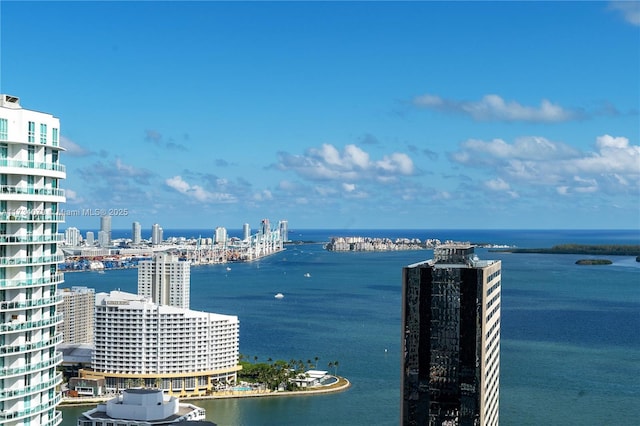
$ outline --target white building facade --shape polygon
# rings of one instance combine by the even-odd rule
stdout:
[[[134,386],[157,387],[176,393],[191,395],[213,389],[217,382],[235,383],[237,377],[239,349],[239,322],[237,317],[196,311],[168,306],[160,306],[139,295],[117,291],[96,294],[95,323],[95,348],[92,360],[93,372],[85,372],[89,376],[105,377],[107,390],[125,389]]]
[[[163,240],[163,229],[158,225],[160,224],[153,224],[152,226],[151,239],[152,245],[158,245],[162,244]]]
[[[178,257],[168,253],[160,253],[155,255],[154,260],[142,261],[138,263],[138,294],[149,299],[154,303],[161,305],[166,305],[188,309],[190,305],[190,263],[185,261],[179,261]]]
[[[74,227],[70,227],[65,230],[65,245],[75,247],[79,246],[81,241],[81,235],[79,229]]]
[[[100,217],[100,225],[99,240],[101,239],[102,240],[101,244],[104,248],[111,244],[112,232],[112,220],[111,216],[106,215]],[[100,237],[100,232],[104,233],[102,239]]]
[[[141,243],[141,224],[137,221],[132,223],[132,244],[136,245]]]
[[[62,418],[56,407],[62,398],[56,387],[62,383],[62,375],[55,370],[63,358],[56,348],[63,338],[58,328],[62,322],[62,314],[57,310],[62,298],[56,292],[58,284],[63,283],[63,275],[57,272],[57,264],[65,259],[58,247],[65,237],[57,231],[64,218],[59,212],[59,204],[65,202],[64,190],[59,189],[59,182],[66,177],[65,167],[59,163],[60,143],[60,121],[53,115],[21,108],[19,98],[0,94],[0,414],[0,425],[34,425],[53,426],[61,423]]]

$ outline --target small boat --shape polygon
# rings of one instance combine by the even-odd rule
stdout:
[[[227,271],[231,271],[231,268],[230,267],[226,267],[226,268]]]
[[[284,295],[282,293],[278,293],[274,296],[276,299],[280,299],[284,298]]]
[[[303,274],[305,275],[303,276],[308,278],[311,277],[311,274],[307,272],[308,273]]]

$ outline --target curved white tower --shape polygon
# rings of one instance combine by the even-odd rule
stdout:
[[[57,285],[63,282],[63,275],[57,272],[57,265],[64,259],[57,246],[65,239],[57,230],[63,219],[58,207],[65,199],[63,190],[59,189],[59,182],[66,177],[65,168],[59,162],[59,153],[62,149],[59,143],[59,119],[49,114],[23,109],[17,97],[0,94],[0,425],[35,425],[54,426],[60,424],[63,416],[55,409],[62,396],[55,390],[63,377],[55,371],[62,358],[55,346],[63,339],[58,327],[62,322],[62,315],[57,309],[62,297],[56,293]]]

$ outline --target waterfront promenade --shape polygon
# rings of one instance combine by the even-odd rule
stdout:
[[[336,378],[338,382],[327,385],[316,386],[304,390],[294,391],[249,390],[237,390],[229,389],[221,391],[217,391],[206,395],[199,395],[189,396],[178,393],[171,394],[177,397],[181,400],[189,400],[193,401],[198,400],[221,399],[242,398],[261,398],[299,396],[309,396],[333,393],[342,392],[351,387],[350,381],[344,377],[338,376],[331,376]],[[69,397],[63,398],[60,407],[71,406],[96,405],[107,401],[115,397],[114,393],[107,396],[97,397]]]

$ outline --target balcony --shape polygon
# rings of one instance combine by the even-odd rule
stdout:
[[[45,423],[41,425],[43,426],[55,426],[59,425],[62,421],[62,413],[59,411],[55,411],[54,417]]]
[[[65,215],[61,213],[30,213],[26,211],[23,213],[17,213],[19,212],[12,213],[4,212],[0,212],[0,221],[3,222],[64,222],[65,218]]]
[[[21,375],[30,373],[58,365],[62,360],[62,353],[57,353],[54,357],[34,364],[29,364],[28,366],[12,367],[8,367],[0,368],[0,373],[5,376],[16,375]]]
[[[27,321],[21,322],[16,320],[11,322],[7,323],[0,324],[0,332],[7,332],[24,331],[46,327],[53,326],[58,324],[62,322],[63,315],[60,313],[52,317],[44,319],[33,321]]]
[[[64,197],[64,190],[56,188],[46,188],[33,185],[0,185],[0,193],[5,194],[28,195],[42,195],[49,196]]]
[[[35,279],[0,279],[0,288],[12,288],[21,287],[36,286],[63,283],[63,274],[57,274],[50,277],[43,277]]]
[[[27,408],[22,410],[12,411],[4,411],[0,412],[0,419],[4,419],[8,420],[13,419],[17,419],[28,416],[43,412],[51,408],[53,408],[60,403],[62,397],[60,393],[56,393],[54,398],[47,402],[31,408]]]
[[[0,348],[0,354],[12,354],[32,351],[57,345],[61,343],[63,339],[63,334],[58,334],[51,338],[45,341],[40,341],[33,343],[28,343],[21,345],[5,345]]]
[[[5,159],[0,159],[0,167],[11,167],[33,169],[66,173],[66,166],[56,163],[26,161]]]
[[[63,242],[65,239],[63,234],[37,235],[14,235],[0,234],[0,243],[16,243],[20,244],[31,243],[54,243]]]
[[[58,385],[62,382],[62,373],[59,373],[51,379],[45,382],[32,386],[28,386],[17,389],[4,389],[0,390],[0,400],[12,398],[41,391],[45,389],[52,388]]]
[[[60,263],[64,261],[64,255],[52,255],[48,256],[22,256],[4,257],[0,257],[0,266],[28,265],[41,264]]]
[[[0,302],[0,309],[4,310],[17,309],[21,309],[38,307],[57,304],[62,301],[63,295],[56,295],[55,296],[46,298],[41,298],[30,300],[25,301],[5,302]]]

